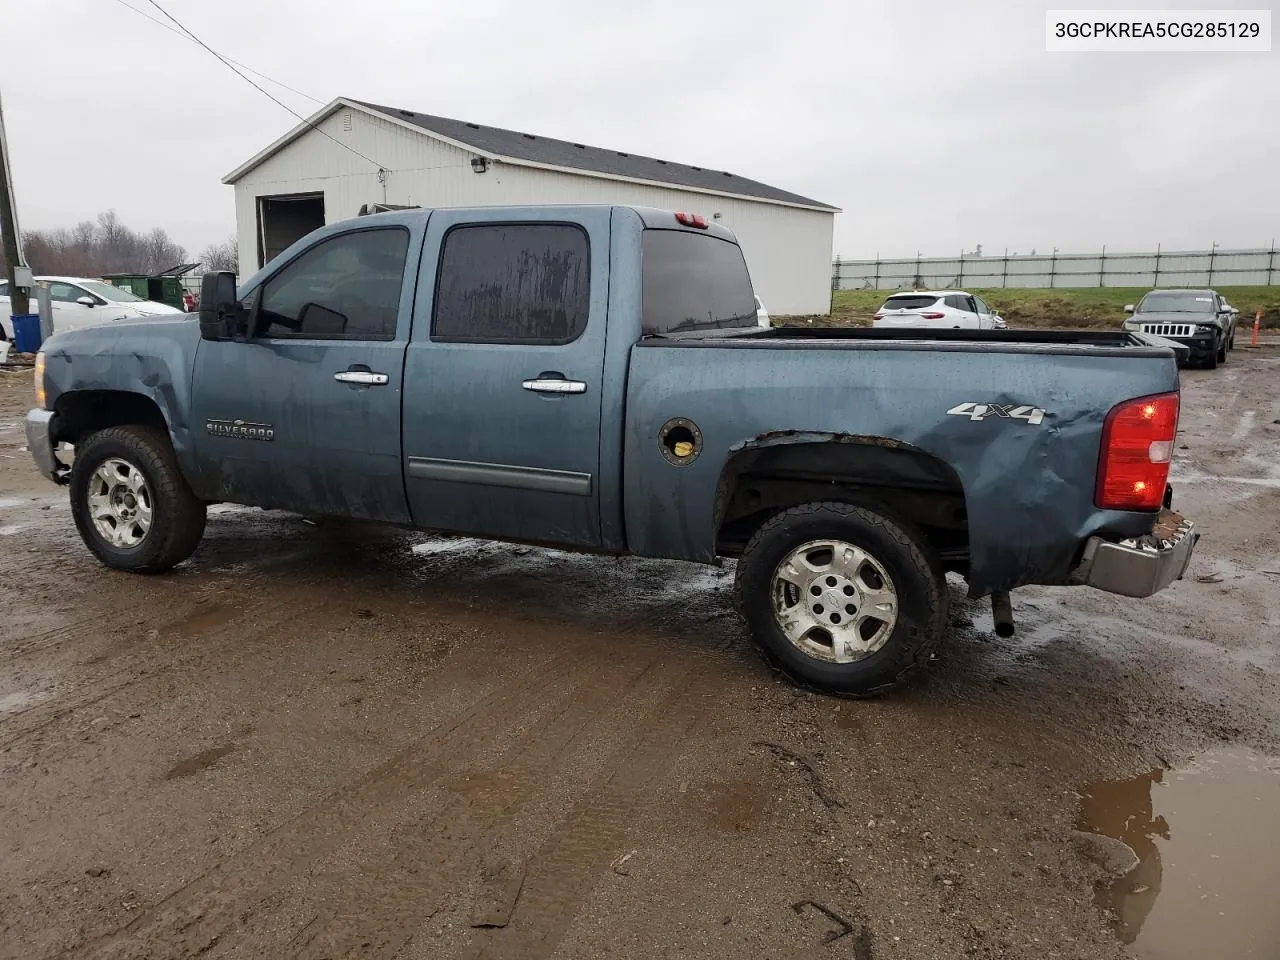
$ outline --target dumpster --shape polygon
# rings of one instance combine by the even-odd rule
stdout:
[[[102,279],[118,287],[129,290],[135,295],[143,299],[166,304],[181,310],[185,309],[184,303],[182,277],[196,268],[200,264],[180,264],[154,275],[124,274],[105,274]]]
[[[40,326],[40,314],[11,315],[13,334],[13,345],[18,353],[34,353],[38,351],[42,342]]]

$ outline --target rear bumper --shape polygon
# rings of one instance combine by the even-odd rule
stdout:
[[[53,440],[52,425],[55,414],[51,411],[40,409],[33,409],[28,412],[25,422],[25,430],[28,449],[41,474],[55,483],[62,484],[69,482],[70,468],[58,460]]]
[[[1168,510],[1163,510],[1153,533],[1144,537],[1117,543],[1093,536],[1087,541],[1082,560],[1072,577],[1076,582],[1129,597],[1148,597],[1164,589],[1183,576],[1199,538],[1191,522]]]

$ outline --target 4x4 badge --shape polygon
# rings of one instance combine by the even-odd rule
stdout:
[[[1040,425],[1047,413],[1044,409],[1027,405],[980,403],[969,402],[960,404],[948,410],[947,415],[966,416],[972,421],[981,421],[989,417],[1023,420],[1032,425]]]

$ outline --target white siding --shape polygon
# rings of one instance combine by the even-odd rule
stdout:
[[[316,132],[307,132],[256,167],[235,184],[237,228],[242,279],[257,270],[257,196],[323,191],[327,223],[355,216],[363,203],[381,202],[432,207],[581,203],[632,204],[700,213],[734,231],[741,243],[757,292],[772,315],[829,313],[834,214],[666,188],[498,163],[483,174],[474,174],[469,163],[474,154],[362,111],[351,110],[351,130],[344,131],[345,107],[318,124],[326,133],[387,168],[386,184],[378,183],[377,167]]]

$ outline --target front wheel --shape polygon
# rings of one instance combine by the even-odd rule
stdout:
[[[841,502],[816,502],[790,508],[768,520],[750,540],[738,564],[736,582],[737,599],[757,644],[770,662],[800,684],[844,696],[873,696],[901,683],[929,661],[943,638],[947,608],[945,578],[940,564],[926,543],[897,521],[865,508]]]
[[[85,544],[108,567],[139,573],[165,572],[189,557],[202,537],[206,518],[205,504],[195,497],[182,475],[167,434],[151,426],[133,425],[107,428],[93,434],[78,444],[71,475],[70,496],[74,521]]]

